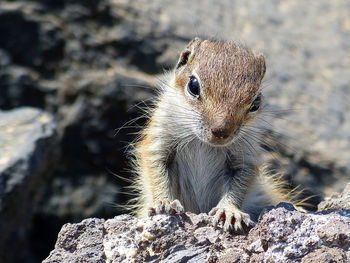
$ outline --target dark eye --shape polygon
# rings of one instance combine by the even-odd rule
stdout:
[[[189,81],[187,85],[187,90],[189,94],[193,97],[194,97],[198,98],[200,93],[200,86],[198,81],[196,77],[192,76]]]
[[[250,112],[255,112],[259,109],[261,102],[261,93],[260,93],[253,102],[250,109]]]

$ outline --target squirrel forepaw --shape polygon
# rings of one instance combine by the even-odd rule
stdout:
[[[153,207],[149,208],[149,216],[151,216],[161,214],[166,214],[170,215],[182,213],[184,212],[184,209],[179,200],[175,200],[171,202],[170,202],[167,200],[162,200],[164,201],[159,201],[155,207]]]
[[[224,225],[223,226],[224,231],[228,231],[239,232],[247,231],[250,227],[254,226],[254,222],[251,220],[249,215],[236,208],[232,209],[221,208],[219,207],[214,207],[209,213],[210,216],[213,216],[213,220],[212,222],[214,226],[217,226],[220,221],[222,221]]]

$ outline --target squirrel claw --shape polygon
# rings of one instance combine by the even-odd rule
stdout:
[[[223,227],[224,231],[239,233],[246,231],[251,227],[254,226],[254,222],[251,220],[249,215],[243,212],[238,209],[229,209],[214,207],[209,213],[210,216],[213,216],[212,225],[217,226],[221,220],[222,223],[223,221]]]
[[[155,208],[151,207],[150,209],[149,207],[149,216],[157,215],[162,214],[166,214],[170,215],[183,213],[184,211],[184,209],[179,200],[175,200],[171,202],[168,201],[168,200],[164,200],[158,202]]]

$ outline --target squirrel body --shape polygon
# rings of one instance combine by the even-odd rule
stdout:
[[[165,75],[161,83],[158,97],[149,113],[150,118],[134,147],[134,165],[136,173],[136,181],[133,186],[138,195],[136,199],[136,213],[140,218],[152,214],[173,211],[177,212],[188,211],[196,213],[211,213],[215,224],[223,220],[225,230],[241,230],[243,226],[253,225],[264,206],[277,204],[282,201],[291,201],[291,195],[284,192],[276,180],[265,172],[259,157],[264,122],[261,117],[264,106],[261,85],[266,69],[264,55],[257,55],[242,45],[232,42],[201,40],[195,37],[182,52],[175,69]]]

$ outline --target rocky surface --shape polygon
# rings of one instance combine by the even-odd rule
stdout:
[[[33,215],[38,208],[38,202],[44,190],[48,183],[48,178],[52,173],[57,155],[57,137],[56,126],[51,115],[39,110],[31,108],[19,108],[19,109],[8,111],[0,111],[0,146],[1,150],[0,163],[0,231],[1,235],[0,242],[0,262],[14,262],[19,259],[23,260],[34,257],[31,252],[29,239]],[[15,243],[22,249],[20,255],[12,249]]]
[[[220,226],[214,228],[210,223],[211,218],[205,214],[196,215],[189,213],[174,216],[160,215],[145,219],[137,219],[128,215],[119,216],[109,220],[97,219],[88,219],[76,224],[66,224],[62,229],[59,234],[55,249],[43,263],[60,262],[201,262],[315,262],[316,258],[320,262],[347,262],[350,257],[350,210],[327,211],[316,213],[304,213],[294,210],[293,206],[281,203],[277,208],[272,208],[261,216],[258,224],[250,230],[248,234],[235,234],[225,233]]]
[[[330,209],[350,209],[350,183],[348,183],[345,188],[343,192],[339,194],[340,193],[336,193],[330,196],[331,197],[326,197],[325,200],[320,203],[319,202],[318,209],[320,211]]]
[[[127,183],[118,177],[129,177],[125,149],[128,143],[134,139],[133,133],[145,122],[143,118],[128,124],[115,135],[117,129],[130,120],[142,115],[140,108],[155,94],[151,88],[164,68],[169,68],[174,64],[180,51],[189,40],[198,35],[240,40],[252,48],[265,54],[267,62],[267,73],[264,85],[264,95],[270,101],[271,111],[266,116],[274,133],[267,141],[269,145],[266,159],[274,167],[285,172],[293,183],[307,186],[312,194],[319,195],[311,201],[316,204],[323,195],[342,190],[349,179],[350,169],[349,105],[350,97],[350,75],[346,73],[350,67],[350,4],[347,0],[315,1],[307,5],[302,1],[280,1],[268,0],[259,2],[252,0],[203,0],[199,5],[196,1],[144,0],[100,0],[96,1],[66,0],[13,0],[0,2],[0,109],[9,110],[23,106],[31,106],[50,112],[56,121],[59,140],[60,154],[51,180],[42,183],[46,188],[31,222],[33,262],[41,261],[52,248],[62,224],[68,222],[80,222],[83,218],[92,217],[110,218],[121,212],[114,207],[127,199],[122,189]]]

